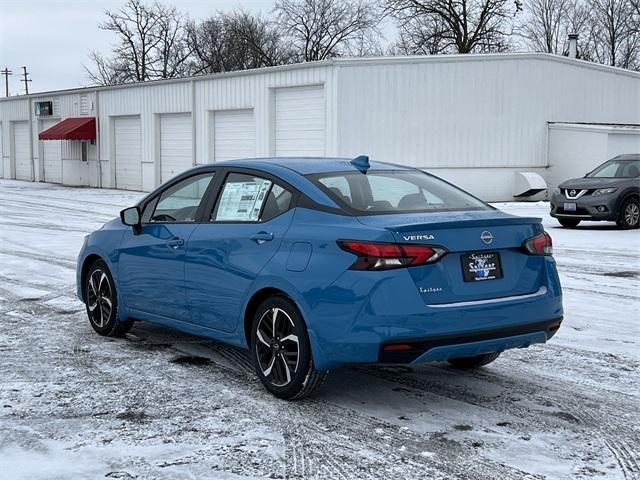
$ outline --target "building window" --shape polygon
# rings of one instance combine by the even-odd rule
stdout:
[[[82,141],[81,144],[81,159],[83,162],[87,162],[88,160],[88,142],[84,141]]]

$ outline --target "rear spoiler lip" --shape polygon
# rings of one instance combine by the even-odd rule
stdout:
[[[390,226],[384,226],[385,229],[400,232],[414,231],[417,229],[464,228],[471,227],[493,227],[507,225],[522,225],[541,224],[543,219],[536,217],[517,217],[507,217],[488,219],[476,219],[462,220],[458,219],[448,221],[402,224]]]

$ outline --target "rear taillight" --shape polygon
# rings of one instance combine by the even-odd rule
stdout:
[[[526,240],[523,244],[523,248],[528,254],[533,255],[553,255],[552,241],[551,236],[546,232],[542,233]]]
[[[441,258],[446,254],[446,249],[441,247],[421,245],[410,245],[390,243],[368,242],[349,240],[340,240],[337,242],[341,249],[359,256],[350,269],[355,270],[385,270],[422,265],[435,262]]]

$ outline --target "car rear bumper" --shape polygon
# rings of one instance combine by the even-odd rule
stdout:
[[[381,344],[378,362],[397,364],[410,363],[417,364],[430,361],[443,361],[453,358],[477,356],[481,354],[501,352],[508,349],[517,348],[525,348],[536,343],[544,343],[553,337],[561,325],[562,316],[553,320],[490,330],[459,334],[435,336],[413,339],[395,340]]]
[[[397,271],[396,279],[388,278],[378,289],[361,279],[358,283],[334,284],[332,294],[349,291],[361,293],[339,303],[330,302],[342,296],[334,295],[303,314],[308,321],[315,366],[322,370],[355,363],[417,363],[500,351],[548,341],[558,329],[563,314],[561,290],[553,260],[549,258],[544,267],[543,283],[537,291],[525,294],[446,304],[428,305],[417,291],[414,284],[402,281],[402,270]],[[410,344],[411,351],[391,353],[384,351],[384,347],[391,344]]]

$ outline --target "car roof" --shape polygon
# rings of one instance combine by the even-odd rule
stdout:
[[[616,156],[609,160],[616,160],[631,161],[640,160],[640,153],[631,153],[629,154],[623,154]]]
[[[318,173],[359,171],[358,167],[352,163],[353,158],[323,157],[266,157],[264,158],[256,158],[237,160],[232,160],[214,163],[216,166],[235,167],[254,168],[274,173],[272,167],[283,167],[302,175],[305,175]],[[414,170],[414,168],[380,161],[369,160],[370,170]]]

